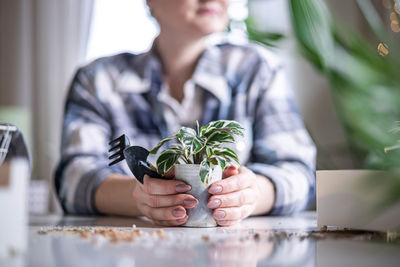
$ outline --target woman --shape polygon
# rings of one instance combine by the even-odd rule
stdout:
[[[98,60],[79,70],[74,79],[67,99],[63,129],[62,158],[56,173],[56,188],[65,211],[73,213],[97,213],[136,216],[144,215],[162,225],[175,226],[184,224],[187,219],[185,208],[192,208],[199,202],[186,192],[190,190],[189,186],[180,181],[155,179],[147,176],[142,184],[127,176],[126,165],[108,167],[107,152],[107,142],[124,133],[135,143],[150,149],[162,138],[170,135],[181,125],[193,126],[194,120],[199,120],[203,126],[211,120],[230,119],[238,121],[246,127],[247,138],[237,143],[236,148],[245,167],[224,169],[224,179],[212,185],[209,190],[211,194],[208,205],[219,225],[230,226],[251,215],[264,214],[289,214],[306,208],[314,193],[315,148],[306,131],[294,103],[292,95],[286,85],[283,69],[265,48],[253,44],[241,45],[226,43],[210,46],[205,42],[208,35],[225,30],[228,23],[228,0],[147,0],[152,16],[159,22],[160,32],[149,52],[140,55],[122,54]]]

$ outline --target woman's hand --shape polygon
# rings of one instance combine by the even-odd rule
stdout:
[[[274,199],[274,192],[272,183],[266,178],[255,174],[250,170],[244,167],[237,169],[232,166],[225,169],[223,175],[223,180],[213,183],[209,189],[209,193],[212,194],[207,205],[209,208],[214,209],[213,215],[219,225],[224,226],[230,226],[253,214],[263,213],[269,211],[272,207]],[[267,196],[262,196],[262,194],[267,194]]]
[[[158,224],[169,226],[176,226],[184,224],[188,217],[185,208],[193,208],[198,204],[198,200],[191,195],[183,194],[191,189],[191,187],[181,181],[150,178],[149,176],[145,175],[143,184],[137,183],[133,191],[133,195],[138,209],[143,215],[151,219]]]

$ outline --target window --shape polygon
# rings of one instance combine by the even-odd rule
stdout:
[[[153,40],[158,33],[158,25],[150,15],[148,9],[144,0],[95,0],[90,33],[87,50],[86,59],[89,61],[99,57],[119,53],[125,51],[125,52],[140,53],[148,50],[151,46]],[[247,0],[230,0],[231,4],[229,10],[229,14],[231,18],[237,21],[241,21],[247,17]],[[239,25],[235,22],[234,27]]]
[[[144,0],[95,0],[94,8],[93,12],[91,29],[89,38],[86,59],[91,60],[103,56],[118,53],[124,51],[136,53],[144,52],[150,48],[152,41],[158,32],[158,26],[150,16]]]

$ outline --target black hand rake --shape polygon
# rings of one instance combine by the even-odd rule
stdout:
[[[136,178],[139,182],[143,183],[143,178],[145,174],[146,174],[153,178],[164,178],[164,176],[158,174],[154,167],[146,160],[149,154],[148,150],[142,147],[138,146],[130,146],[129,138],[124,134],[119,137],[109,142],[110,147],[109,152],[114,154],[109,156],[109,160],[114,160],[109,163],[109,167],[125,159],[130,169]]]

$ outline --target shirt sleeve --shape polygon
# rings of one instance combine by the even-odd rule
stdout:
[[[315,167],[316,149],[305,127],[294,100],[294,96],[288,86],[286,76],[283,67],[279,66],[272,71],[272,75],[268,82],[261,91],[255,110],[255,118],[253,126],[254,141],[251,155],[251,159],[247,166],[251,170],[270,179],[274,183],[276,194],[274,208],[268,213],[271,215],[288,215],[306,209],[315,196]]]
[[[62,129],[61,155],[61,159],[56,171],[55,178],[55,186],[60,201],[65,212],[69,213],[86,214],[95,214],[97,211],[94,202],[94,195],[98,186],[106,177],[112,173],[123,173],[123,170],[117,166],[108,167],[107,145],[112,135],[109,115],[106,109],[96,96],[93,74],[84,69],[80,69],[75,76],[70,88],[66,103]]]

